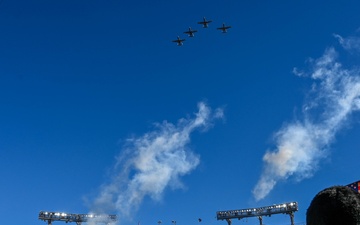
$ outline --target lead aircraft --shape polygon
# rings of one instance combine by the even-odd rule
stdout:
[[[198,24],[202,24],[203,26],[203,28],[208,28],[208,24],[212,22],[211,20],[206,20],[205,16],[204,18],[203,16],[203,21],[198,22]]]

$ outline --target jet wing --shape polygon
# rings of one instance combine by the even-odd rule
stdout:
[[[185,31],[184,33],[188,34],[192,34],[198,31],[196,30],[193,30],[189,31]]]

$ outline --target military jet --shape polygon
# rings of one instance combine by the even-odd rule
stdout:
[[[172,42],[176,42],[178,46],[182,46],[184,41],[186,40],[184,39],[180,39],[179,35],[177,38],[177,40],[173,40]]]
[[[205,16],[204,18],[203,16],[203,21],[198,22],[198,24],[202,24],[203,26],[203,28],[208,28],[208,24],[212,22],[211,20],[206,20]]]
[[[217,28],[218,30],[222,30],[222,33],[227,33],[227,29],[231,28],[231,26],[225,26],[224,22],[222,26],[222,27]]]
[[[198,31],[196,30],[192,30],[190,26],[188,30],[188,31],[183,32],[186,34],[188,34],[189,37],[194,37],[194,33]]]

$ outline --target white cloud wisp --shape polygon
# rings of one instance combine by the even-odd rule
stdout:
[[[310,73],[298,73],[297,75],[301,76],[308,74],[314,80],[314,84],[310,94],[311,100],[304,104],[303,111],[304,120],[300,121],[295,121],[285,125],[275,134],[275,149],[267,151],[263,157],[264,164],[264,168],[259,180],[253,190],[253,195],[257,201],[265,198],[279,181],[285,180],[292,176],[299,181],[305,178],[311,177],[317,168],[320,160],[327,156],[329,151],[329,145],[334,139],[335,135],[348,119],[353,112],[360,110],[360,71],[355,69],[351,70],[344,69],[341,64],[337,61],[337,52],[332,48],[328,48],[320,59],[312,60],[313,66]],[[358,48],[357,44],[354,48]]]
[[[140,137],[128,139],[122,153],[118,158],[114,171],[115,175],[110,183],[103,186],[99,195],[95,200],[93,211],[114,210],[122,217],[126,217],[129,219],[130,214],[136,211],[145,197],[148,196],[154,200],[160,200],[165,189],[169,187],[176,189],[182,187],[180,177],[189,173],[197,167],[200,161],[199,156],[194,153],[187,147],[190,142],[190,134],[197,129],[208,129],[212,124],[213,119],[223,117],[222,109],[218,109],[213,112],[202,101],[198,105],[199,111],[195,114],[195,118],[180,119],[176,125],[165,121],[160,124],[156,124],[156,130],[147,133]]]
[[[356,36],[349,37],[345,38],[337,34],[334,34],[333,36],[338,39],[338,40],[340,44],[344,49],[352,52],[355,51],[360,51],[360,38]]]

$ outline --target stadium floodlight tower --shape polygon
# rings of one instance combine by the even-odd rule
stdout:
[[[215,214],[217,214],[217,220],[223,220],[225,219],[228,223],[228,225],[231,225],[231,219],[232,219],[236,218],[240,220],[240,219],[250,217],[258,217],[260,224],[261,225],[262,225],[262,217],[265,216],[270,216],[274,214],[288,214],[290,217],[291,221],[291,225],[294,225],[294,212],[298,210],[298,206],[297,202],[288,202],[290,203],[276,204],[270,206],[255,208],[254,208],[235,210],[219,211]]]
[[[38,218],[48,223],[48,225],[52,225],[53,220],[54,221],[62,221],[67,223],[70,222],[76,222],[77,225],[81,225],[82,222],[92,222],[95,224],[104,224],[109,225],[114,224],[117,220],[117,216],[115,215],[93,214],[74,214],[59,212],[54,212],[40,211],[39,216]]]

